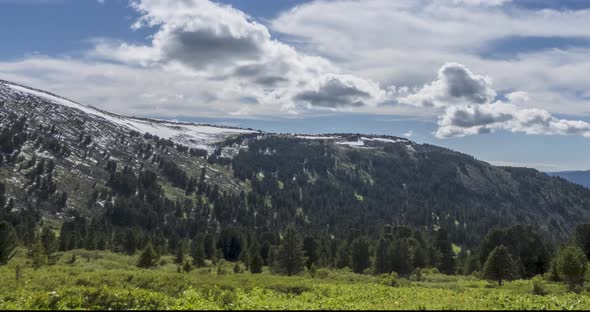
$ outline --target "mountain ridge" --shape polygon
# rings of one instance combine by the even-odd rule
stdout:
[[[121,227],[140,226],[147,231],[173,226],[162,221],[172,218],[182,227],[214,227],[241,226],[274,232],[293,222],[310,232],[343,237],[352,231],[373,236],[383,224],[405,224],[430,231],[447,228],[454,242],[474,246],[491,228],[521,223],[535,224],[557,239],[564,239],[578,222],[590,219],[590,190],[529,168],[496,167],[466,154],[428,144],[420,144],[395,136],[346,133],[309,135],[274,133],[191,123],[176,123],[135,118],[99,111],[87,111],[91,108],[42,91],[0,81],[0,113],[3,139],[0,178],[6,184],[5,201],[12,214],[34,209],[45,219],[61,222],[74,216],[96,219]],[[148,178],[151,188],[136,184]]]

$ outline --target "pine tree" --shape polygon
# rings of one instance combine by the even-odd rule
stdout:
[[[303,249],[303,244],[302,240],[292,224],[286,227],[286,229],[277,253],[277,257],[274,264],[275,268],[274,271],[280,274],[284,274],[290,276],[300,273],[304,270],[305,260]]]
[[[260,254],[260,249],[258,244],[255,240],[251,245],[249,249],[249,269],[252,274],[255,274],[262,273],[263,259]]]
[[[45,252],[49,255],[56,251],[57,243],[57,239],[54,232],[50,229],[48,227],[44,227],[42,231],[41,236],[41,241],[43,245]]]
[[[335,264],[336,268],[340,269],[351,266],[350,265],[350,251],[348,245],[345,242],[341,243],[337,251],[336,258],[336,262]]]
[[[411,251],[407,239],[396,240],[393,244],[393,247],[391,251],[391,266],[392,270],[400,275],[409,275],[413,270],[411,255]]]
[[[427,255],[427,251],[425,248],[421,246],[417,246],[415,250],[414,249],[413,260],[413,266],[416,268],[424,268],[426,267],[428,262]]]
[[[33,266],[36,270],[42,266],[46,265],[48,261],[48,258],[46,252],[43,247],[41,240],[37,237],[34,242],[29,251],[29,255],[32,259]]]
[[[205,259],[204,242],[204,238],[200,235],[194,238],[191,244],[191,254],[193,265],[197,267],[201,267],[205,266]]]
[[[154,250],[151,242],[148,242],[146,246],[140,256],[138,261],[137,266],[141,268],[148,268],[152,267],[156,265],[159,258],[159,257]]]
[[[0,265],[4,265],[8,263],[8,262],[14,255],[17,245],[17,237],[16,232],[12,225],[6,222],[0,222]]]
[[[449,241],[447,232],[441,228],[436,234],[436,236],[434,244],[436,249],[441,255],[440,262],[438,268],[440,272],[447,274],[453,274],[455,271],[454,267],[455,263],[454,257],[454,253],[451,242]]]
[[[578,286],[582,286],[584,282],[584,276],[586,267],[587,259],[584,252],[580,247],[571,245],[562,248],[557,256],[556,261],[557,270],[559,274],[566,282],[570,290],[572,291],[576,290]]]
[[[183,240],[180,240],[178,243],[176,250],[176,254],[175,261],[177,264],[182,264],[184,263],[185,245]]]
[[[309,236],[305,238],[303,243],[304,253],[307,259],[306,262],[306,266],[308,270],[311,268],[312,264],[316,263],[318,259],[318,244],[315,238]]]
[[[351,265],[353,272],[360,274],[361,273],[370,266],[370,261],[369,246],[367,240],[363,238],[357,238],[352,242],[351,247]]]
[[[391,258],[390,260],[391,252],[391,247],[390,241],[382,237],[379,241],[375,250],[375,266],[374,268],[375,274],[380,274],[389,273],[392,271],[391,264]]]
[[[508,250],[504,245],[500,245],[495,248],[490,254],[487,259],[484,266],[483,275],[484,278],[490,280],[497,281],[501,287],[503,280],[510,280],[516,277],[516,265],[511,255]]]

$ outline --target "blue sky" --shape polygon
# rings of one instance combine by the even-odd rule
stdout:
[[[126,0],[0,0],[0,79],[12,80],[48,90],[94,106],[125,114],[185,120],[222,123],[279,132],[317,133],[324,132],[355,132],[408,136],[415,141],[448,147],[497,164],[527,166],[549,171],[580,169],[590,169],[590,137],[590,35],[590,1],[498,0],[398,0],[341,1],[259,0],[185,1],[175,10],[176,1],[142,0],[132,5]]]

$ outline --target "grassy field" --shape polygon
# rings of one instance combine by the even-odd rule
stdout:
[[[0,309],[590,309],[590,296],[586,289],[580,294],[567,293],[565,286],[559,283],[546,283],[547,295],[541,296],[531,294],[531,282],[524,280],[513,281],[499,287],[472,277],[447,276],[433,272],[424,273],[420,281],[398,279],[396,287],[385,285],[383,278],[369,275],[357,275],[345,270],[318,272],[313,278],[307,273],[293,278],[273,275],[266,271],[261,274],[233,273],[233,264],[227,263],[225,267],[226,274],[218,274],[216,267],[196,269],[189,273],[178,273],[172,257],[162,257],[164,264],[154,269],[146,270],[135,268],[137,256],[132,257],[108,252],[77,250],[58,254],[59,260],[53,265],[34,270],[28,263],[23,250],[19,250],[18,254],[8,265],[0,267]],[[14,270],[18,264],[22,267],[22,275],[18,281]],[[68,263],[72,255],[76,253],[76,262]]]

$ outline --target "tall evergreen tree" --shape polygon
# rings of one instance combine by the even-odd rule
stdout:
[[[351,247],[351,267],[354,272],[359,274],[369,267],[371,263],[370,264],[369,244],[365,238],[357,238],[352,242]]]
[[[8,263],[9,260],[13,257],[18,243],[17,238],[16,232],[12,225],[6,222],[0,222],[0,265],[4,265]]]
[[[306,266],[308,270],[311,269],[311,265],[317,262],[318,258],[318,244],[316,239],[312,237],[308,236],[304,239],[303,245],[304,253],[306,258],[307,258],[306,262]]]
[[[410,247],[407,239],[399,239],[392,243],[392,246],[390,259],[391,263],[391,269],[400,275],[409,275],[413,271],[413,267]]]
[[[337,251],[336,258],[336,262],[335,264],[336,268],[341,269],[346,267],[350,267],[350,251],[349,246],[345,243],[347,242],[342,242],[339,247]]]
[[[148,242],[146,246],[140,256],[138,261],[137,266],[141,268],[148,268],[152,267],[156,265],[159,258],[157,254],[154,250],[151,242]]]
[[[440,254],[440,263],[438,267],[439,271],[446,274],[453,274],[455,270],[454,268],[455,262],[454,257],[454,253],[451,242],[449,240],[447,231],[443,229],[439,229],[436,233],[434,245],[436,249]]]
[[[483,276],[486,279],[490,280],[497,281],[501,287],[503,280],[510,280],[516,277],[516,265],[510,254],[508,250],[504,245],[500,245],[495,248],[490,254],[484,265]]]
[[[184,240],[180,240],[177,245],[176,251],[175,262],[178,264],[184,264],[185,250],[185,244]]]
[[[39,237],[37,237],[34,242],[31,246],[29,250],[29,255],[32,260],[33,266],[36,270],[42,266],[46,265],[48,261],[48,258],[46,252],[43,247],[43,245]]]
[[[590,224],[580,224],[576,227],[573,237],[574,235],[574,240],[578,246],[582,249],[587,259],[590,258]]]
[[[57,239],[54,232],[50,229],[48,227],[44,227],[41,234],[41,241],[44,248],[45,252],[49,255],[56,251],[57,247]]]
[[[197,267],[203,267],[205,264],[204,238],[202,235],[198,235],[192,240],[191,247],[191,254],[193,265]]]
[[[374,269],[376,274],[380,274],[389,273],[392,271],[391,264],[391,245],[390,241],[384,238],[381,238],[378,243],[375,249],[375,265]]]
[[[303,243],[293,224],[289,224],[286,228],[277,253],[277,258],[274,262],[274,272],[291,276],[299,273],[303,271],[305,266],[305,258],[303,248]]]
[[[586,269],[587,259],[582,249],[577,246],[569,245],[571,246],[566,246],[561,249],[556,259],[556,265],[559,276],[565,280],[570,290],[576,290],[577,286],[582,286],[584,282],[584,276]]]
[[[253,241],[253,242],[249,248],[248,253],[249,251],[249,269],[252,274],[255,274],[262,273],[263,260],[260,254],[260,249],[259,245],[257,241]]]

